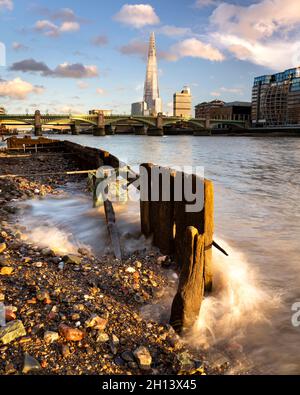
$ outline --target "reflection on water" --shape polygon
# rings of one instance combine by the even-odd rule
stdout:
[[[243,333],[243,347],[248,356],[253,359],[258,369],[265,373],[300,373],[300,329],[291,326],[291,305],[300,299],[300,272],[299,268],[300,246],[300,207],[299,203],[300,189],[300,140],[295,138],[259,138],[171,136],[165,137],[115,136],[98,137],[88,136],[58,136],[58,138],[71,140],[84,145],[105,149],[133,166],[143,162],[152,162],[164,165],[191,165],[204,166],[206,176],[214,181],[216,210],[215,217],[217,235],[229,245],[232,252],[230,258],[224,258],[222,264],[225,275],[234,274],[231,279],[233,303],[227,313],[224,305],[214,305],[213,296],[206,301],[203,307],[204,311],[209,312],[209,304],[216,315],[210,315],[215,328],[214,335],[222,339],[222,327],[224,320],[239,314],[240,305],[235,296],[242,296],[243,320],[234,321],[234,333],[226,334],[231,337]],[[210,339],[203,337],[203,326],[198,334],[198,339]],[[226,301],[219,293],[219,302]],[[257,321],[257,316],[268,319]],[[223,291],[227,292],[229,288],[223,287]],[[237,282],[232,281],[237,274]],[[246,318],[247,325],[242,325]],[[282,298],[279,304],[278,295]]]

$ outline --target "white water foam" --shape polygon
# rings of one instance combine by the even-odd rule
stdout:
[[[213,293],[204,298],[201,307],[199,316],[197,321],[188,337],[193,344],[198,345],[204,348],[208,348],[222,341],[240,341],[245,335],[248,327],[260,323],[270,324],[268,318],[270,312],[280,304],[280,297],[277,295],[271,295],[267,290],[263,290],[258,279],[258,275],[247,260],[244,254],[233,248],[226,241],[214,238],[228,253],[228,258],[214,248],[213,253],[213,270],[214,276],[213,280],[214,288]]]

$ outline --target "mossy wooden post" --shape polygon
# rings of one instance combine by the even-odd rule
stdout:
[[[205,292],[212,292],[212,279],[213,275],[212,270],[212,248],[214,228],[214,195],[213,184],[210,180],[205,180],[204,183],[204,227],[205,249],[204,269],[205,283]]]
[[[140,208],[141,230],[142,234],[146,237],[149,237],[152,233],[151,215],[150,211],[151,201],[151,169],[154,165],[149,163],[145,163],[140,165],[140,172],[141,180],[140,191],[141,195],[140,204]],[[143,177],[147,176],[147,180]],[[143,176],[142,174],[143,171]]]
[[[199,235],[198,230],[193,227],[188,227],[186,230],[186,235],[184,241],[184,248],[185,254],[179,280],[178,290],[173,301],[171,311],[170,323],[175,330],[180,334],[192,328],[198,317],[202,301],[204,290],[204,235]]]

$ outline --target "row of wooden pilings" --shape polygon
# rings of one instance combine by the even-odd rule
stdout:
[[[147,163],[140,166],[140,176],[146,169],[148,184],[144,194],[141,182],[141,201],[140,205],[142,233],[147,237],[152,236],[154,245],[164,254],[173,256],[178,264],[180,271],[178,290],[173,301],[171,312],[170,323],[176,331],[181,333],[193,326],[198,317],[204,293],[212,291],[212,252],[214,225],[214,203],[213,182],[203,179],[193,174],[187,174]],[[199,191],[198,202],[185,199],[185,185],[192,186],[193,191]],[[151,193],[154,187],[153,174],[156,174],[155,178],[158,183],[158,191],[155,200],[151,199]],[[176,189],[176,183],[182,188],[181,199],[176,200],[174,193]],[[187,212],[187,205],[195,204],[195,210]],[[170,197],[169,201],[164,201],[166,196]],[[169,176],[170,183],[164,182]]]
[[[136,177],[140,177],[140,210],[141,232],[147,237],[152,237],[154,246],[160,249],[161,253],[169,255],[175,259],[180,271],[178,289],[173,301],[171,309],[170,323],[178,333],[182,333],[191,328],[198,318],[204,294],[212,291],[213,280],[212,263],[212,251],[214,227],[214,194],[212,181],[200,177],[194,174],[189,174],[171,169],[154,165],[149,163],[140,164],[140,175],[136,174],[130,169],[127,175],[133,182]],[[105,151],[87,147],[65,141],[64,145],[67,150],[73,152],[81,162],[82,166],[90,169],[103,165],[110,166],[116,169],[124,165],[116,157]],[[185,185],[192,186],[192,190],[200,194],[197,199],[187,199],[184,191]],[[182,188],[182,199],[177,199],[175,192],[177,184]],[[195,204],[198,199],[194,210],[187,212],[187,205]],[[159,176],[155,181],[152,176],[154,168]],[[152,192],[156,188],[155,196],[153,199]],[[164,182],[169,176],[169,182]]]
[[[139,177],[140,193],[140,209],[141,231],[147,237],[153,237],[153,245],[159,248],[161,252],[174,258],[180,270],[178,289],[173,301],[171,310],[170,323],[178,333],[182,333],[191,328],[198,318],[204,293],[212,291],[212,254],[214,223],[214,200],[213,183],[194,174],[188,174],[168,168],[158,166],[148,163],[140,165],[140,174],[138,175],[129,169],[127,175],[129,182]],[[117,158],[108,152],[94,148],[84,147],[80,145],[66,141],[62,142],[48,140],[49,146],[53,145],[73,154],[77,159],[82,169],[96,169],[104,165],[117,169],[124,166]],[[186,186],[192,189],[193,193],[186,196]],[[11,139],[11,145],[15,146],[15,139]],[[195,208],[189,211],[186,206]],[[23,140],[19,143],[26,144]],[[45,144],[44,140],[40,142]]]

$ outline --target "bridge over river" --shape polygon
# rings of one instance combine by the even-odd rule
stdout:
[[[211,129],[217,126],[229,126],[242,129],[246,128],[246,121],[222,119],[169,117],[159,114],[155,117],[151,116],[109,115],[111,116],[105,116],[100,112],[96,114],[41,114],[38,109],[34,114],[0,114],[0,125],[20,127],[23,126],[31,126],[34,130],[35,135],[42,135],[44,129],[46,130],[64,127],[69,127],[73,134],[80,134],[81,128],[91,126],[95,136],[103,136],[107,134],[114,134],[114,127],[121,124],[131,126],[136,134],[147,135],[163,135],[167,127],[187,127],[192,128],[195,132],[200,134],[209,133]]]

